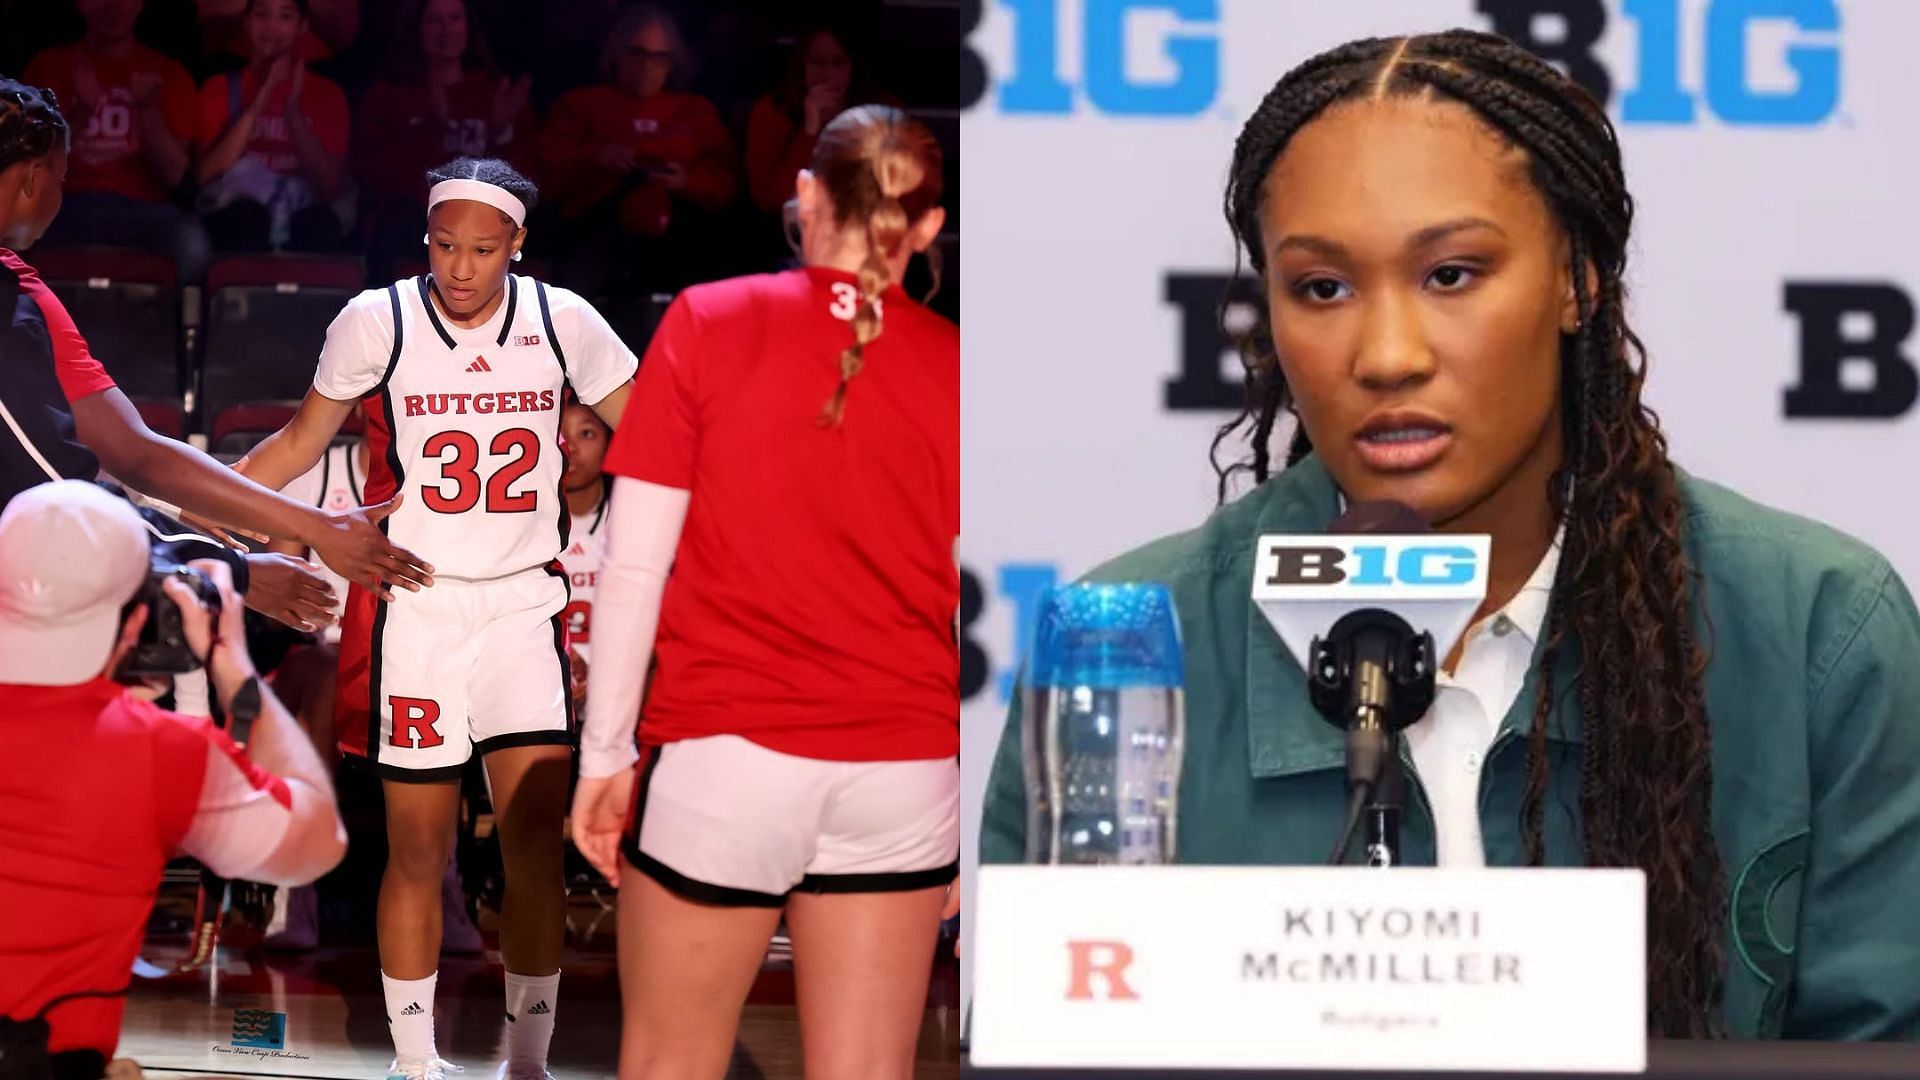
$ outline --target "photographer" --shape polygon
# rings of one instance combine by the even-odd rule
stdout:
[[[106,995],[125,987],[166,861],[187,853],[221,875],[290,886],[310,882],[337,864],[346,847],[327,772],[299,728],[257,677],[243,641],[242,608],[224,564],[208,560],[166,574],[150,568],[148,533],[132,506],[91,484],[65,479],[22,491],[0,513],[0,762],[0,912],[0,1043],[12,1052],[31,1031],[17,1025],[46,1010],[57,1076],[99,1076],[117,1041],[122,1002]],[[228,731],[154,707],[144,675],[204,664]]]

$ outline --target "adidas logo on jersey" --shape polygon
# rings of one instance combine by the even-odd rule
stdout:
[[[475,361],[465,369],[469,372],[492,372],[491,367],[483,357],[476,357]]]
[[[425,1011],[418,1002],[410,1003],[410,1004],[401,1011],[401,1015],[408,1016],[420,1015]]]
[[[529,1015],[545,1015],[550,1013],[551,1009],[545,1001],[541,1000],[527,1010]]]

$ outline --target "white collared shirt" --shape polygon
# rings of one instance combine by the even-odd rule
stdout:
[[[1451,674],[1443,670],[1437,674],[1435,700],[1427,714],[1403,733],[1419,779],[1433,811],[1439,867],[1471,868],[1486,865],[1479,818],[1479,794],[1482,771],[1503,719],[1521,691],[1545,618],[1561,552],[1564,530],[1555,539],[1525,584],[1508,603],[1467,630],[1459,662]]]

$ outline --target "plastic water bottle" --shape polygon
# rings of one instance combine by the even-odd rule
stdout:
[[[1161,864],[1175,861],[1178,793],[1184,739],[1183,669],[1177,619],[1169,591],[1156,584],[1074,585],[1051,592],[1041,609],[1022,713],[1022,735],[1029,801],[1028,862],[1060,864]]]

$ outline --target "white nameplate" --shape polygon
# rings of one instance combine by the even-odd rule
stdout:
[[[1526,869],[1514,870],[987,866],[980,869],[975,935],[971,1061],[979,1066],[1184,1067],[1635,1072],[1645,1070],[1645,885],[1639,870]]]

